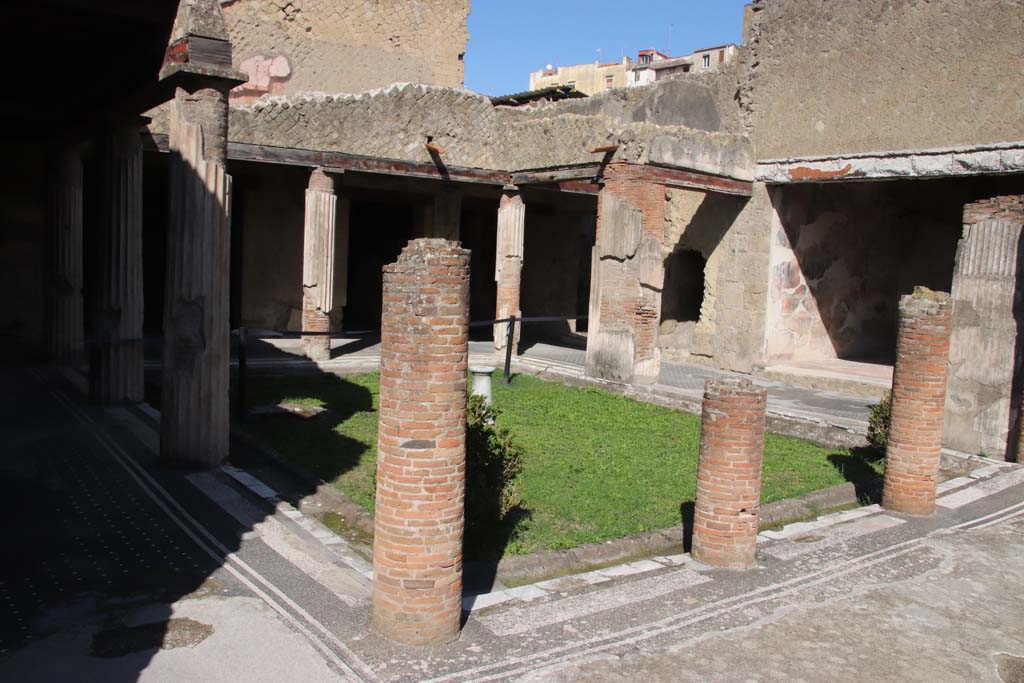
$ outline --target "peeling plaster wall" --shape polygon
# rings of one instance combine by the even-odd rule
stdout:
[[[456,87],[462,87],[464,74],[463,56],[469,36],[467,26],[470,0],[221,0],[233,48],[235,66],[250,76],[250,83],[235,90],[233,101],[249,101],[265,94],[280,95],[309,91],[356,92],[404,81]]]
[[[948,292],[951,286],[956,244],[962,230],[961,216],[964,204],[1007,188],[1024,187],[1024,178],[1008,177],[811,185],[777,187],[771,192],[775,213],[771,234],[771,274],[765,354],[767,360],[875,359],[890,362],[894,352],[899,295],[910,293],[917,284]]]
[[[828,0],[756,0],[747,65],[749,82],[744,89],[743,100],[758,159],[889,150],[904,150],[1015,141],[1024,138],[1024,70],[1021,65],[1021,37],[1024,33],[1024,3],[1016,0],[864,0],[849,3]]]

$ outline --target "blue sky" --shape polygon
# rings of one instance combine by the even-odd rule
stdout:
[[[619,0],[472,0],[469,20],[470,40],[465,60],[467,88],[490,96],[528,90],[530,72],[551,65],[568,65],[600,60],[604,62],[619,61],[624,53],[635,58],[638,49],[655,48],[673,56],[687,54],[697,48],[741,41],[743,7],[750,0],[645,0],[638,2]]]

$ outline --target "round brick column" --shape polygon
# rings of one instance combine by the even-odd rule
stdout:
[[[947,367],[949,355],[952,305],[948,295],[918,287],[913,294],[902,297],[900,304],[900,318],[892,393],[893,399],[891,424],[887,451],[883,498],[883,506],[890,510],[916,515],[927,515],[934,511],[943,436]]]
[[[764,449],[767,392],[744,380],[707,380],[703,402],[700,450],[692,551],[694,559],[713,566],[731,569],[747,569],[754,563],[758,529],[762,466]]]
[[[423,239],[411,241],[395,263],[384,268],[380,396],[374,550],[373,624],[383,635],[408,645],[438,645],[458,637],[461,616],[462,550],[464,519],[466,393],[468,337],[469,251],[443,239]]]

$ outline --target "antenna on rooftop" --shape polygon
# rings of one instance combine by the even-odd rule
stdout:
[[[672,35],[674,24],[670,23],[668,27],[668,39],[666,49],[666,53],[670,58],[672,55]]]

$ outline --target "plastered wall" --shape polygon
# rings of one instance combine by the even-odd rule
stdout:
[[[307,91],[358,92],[399,82],[409,82],[462,87],[464,70],[463,58],[469,36],[467,26],[470,0],[221,0],[233,46],[235,66],[249,75],[250,83],[235,90],[233,100],[250,101],[264,94],[281,95]]]
[[[747,63],[749,83],[742,101],[759,159],[874,151],[905,150],[1014,141],[1024,139],[1024,71],[1021,67],[1021,37],[1024,33],[1024,4],[1017,0],[755,0]]]

